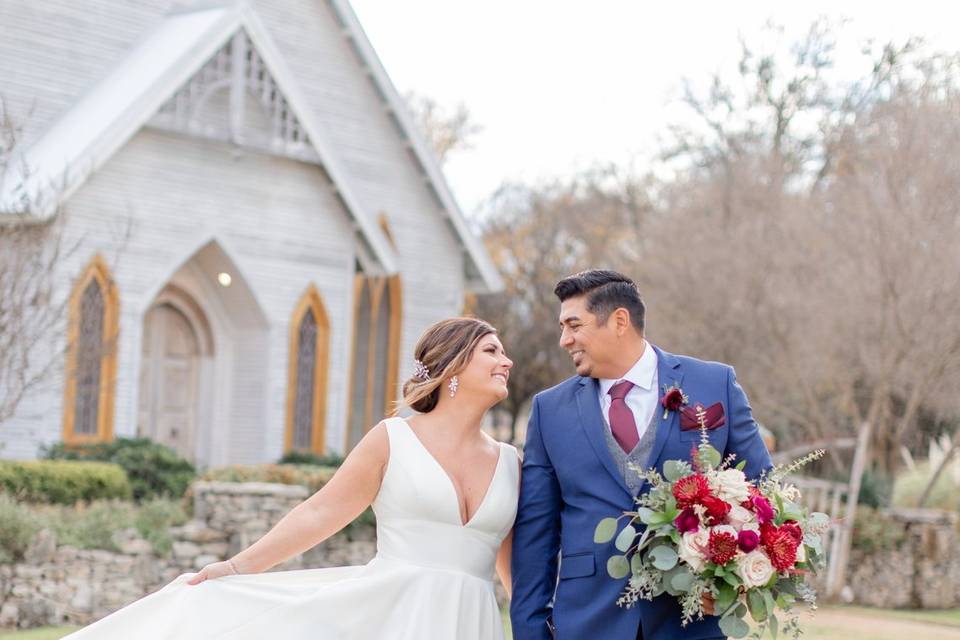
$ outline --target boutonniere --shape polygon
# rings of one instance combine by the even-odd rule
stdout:
[[[669,387],[663,384],[664,394],[661,399],[661,403],[664,408],[663,419],[666,420],[670,411],[677,411],[682,407],[688,404],[689,399],[678,384],[674,384]]]

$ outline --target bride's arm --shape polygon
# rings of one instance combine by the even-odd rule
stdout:
[[[385,425],[381,422],[369,432],[351,452],[336,473],[320,490],[286,514],[270,531],[249,547],[229,560],[208,565],[189,581],[196,585],[204,580],[234,573],[259,573],[305,551],[341,530],[363,512],[374,500],[379,490],[389,454],[389,444]]]
[[[513,530],[512,528],[503,541],[498,552],[496,562],[496,571],[509,599],[512,594],[511,565]]]
[[[496,571],[509,599],[512,595],[511,563],[512,557],[513,529],[512,526],[510,531],[503,541],[497,555],[496,562]],[[521,462],[518,453],[518,469]]]

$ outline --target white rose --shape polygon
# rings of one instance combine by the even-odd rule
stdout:
[[[732,504],[738,504],[748,499],[749,495],[748,483],[745,474],[740,470],[733,468],[729,468],[712,474],[708,481],[711,490],[720,498]]]
[[[689,532],[682,535],[680,543],[677,550],[679,558],[688,564],[695,573],[699,573],[704,570],[706,561],[706,551],[708,547],[709,539],[709,531],[702,528],[694,532]]]
[[[759,549],[749,552],[736,558],[737,572],[743,583],[747,589],[764,585],[771,579],[774,574],[774,569],[768,557]]]
[[[758,525],[756,519],[755,514],[751,511],[737,504],[732,504],[728,517],[730,522],[737,530],[752,529],[758,529]]]

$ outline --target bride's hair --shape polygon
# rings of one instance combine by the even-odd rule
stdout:
[[[425,370],[418,371],[403,384],[403,398],[399,407],[407,406],[420,413],[427,413],[436,407],[445,381],[462,371],[470,361],[474,348],[484,336],[498,333],[493,326],[480,319],[468,317],[456,317],[440,321],[431,326],[420,336],[414,351],[414,358],[420,362]]]

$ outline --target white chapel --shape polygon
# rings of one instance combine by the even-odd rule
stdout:
[[[430,149],[420,135],[346,0],[253,0],[174,2],[167,0],[15,0],[0,2],[0,96],[6,113],[23,126],[17,156],[0,180],[0,218],[62,216],[64,244],[75,248],[59,263],[57,277],[68,305],[48,344],[59,359],[51,379],[24,399],[14,417],[0,426],[0,457],[32,459],[45,444],[144,436],[169,445],[200,466],[276,461],[286,450],[344,453],[393,406],[401,379],[412,370],[412,345],[428,323],[461,312],[465,295],[499,290],[501,281],[479,239],[471,233]]]

